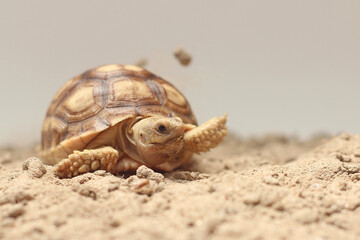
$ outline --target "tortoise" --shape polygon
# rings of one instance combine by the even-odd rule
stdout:
[[[48,109],[42,127],[42,135],[40,155],[44,163],[55,165],[54,171],[60,178],[73,177],[83,173],[90,172],[102,169],[112,173],[135,171],[139,166],[144,165],[158,171],[171,171],[183,164],[190,161],[193,153],[205,152],[219,144],[227,134],[226,121],[228,116],[216,117],[199,126],[187,100],[173,85],[160,77],[138,66],[129,65],[111,64],[91,69],[71,79],[57,92]]]

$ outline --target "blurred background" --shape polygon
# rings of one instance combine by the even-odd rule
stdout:
[[[38,0],[26,1],[0,0],[0,106],[1,110],[0,145],[25,144],[40,140],[40,129],[47,108],[56,91],[70,78],[88,69],[102,64],[117,63],[135,64],[139,59],[148,59],[147,69],[168,80],[180,89],[190,102],[200,123],[212,117],[228,112],[229,116],[228,127],[241,136],[282,133],[307,137],[319,131],[334,134],[344,131],[355,133],[360,133],[360,1],[305,0],[301,1],[277,0],[229,0],[225,1],[195,0],[172,1],[164,0],[141,1],[99,0],[56,1]],[[182,67],[171,53],[177,46],[182,46],[194,57],[191,66]]]

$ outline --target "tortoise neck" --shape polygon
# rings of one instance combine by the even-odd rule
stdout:
[[[133,159],[137,161],[141,162],[142,158],[138,153],[136,145],[132,139],[132,126],[141,119],[137,118],[135,119],[130,119],[119,123],[117,127],[117,133],[116,142],[117,148]]]

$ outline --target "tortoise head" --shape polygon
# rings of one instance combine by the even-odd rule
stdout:
[[[144,164],[150,167],[155,165],[174,160],[179,153],[183,150],[184,144],[184,139],[185,125],[179,117],[149,117],[141,120],[134,124],[131,129],[132,134],[131,141],[136,146],[138,153],[141,157]]]

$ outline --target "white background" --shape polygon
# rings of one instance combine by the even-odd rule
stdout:
[[[28,1],[0,0],[0,105],[1,111],[0,144],[22,144],[39,140],[42,121],[50,101],[57,90],[70,78],[94,66],[111,63],[134,63],[141,58],[148,58],[148,69],[175,84],[187,97],[199,121],[202,122],[214,116],[228,112],[230,129],[241,135],[257,135],[276,132],[308,136],[319,131],[334,133],[345,131],[352,133],[360,133],[360,1],[304,0],[300,1],[282,0],[269,1],[265,0],[202,1],[188,0],[175,1],[163,0],[124,1],[112,0],[96,1],[92,0],[62,1],[34,0]],[[191,66],[185,68],[179,65],[172,55],[173,48],[182,45],[194,56]]]

